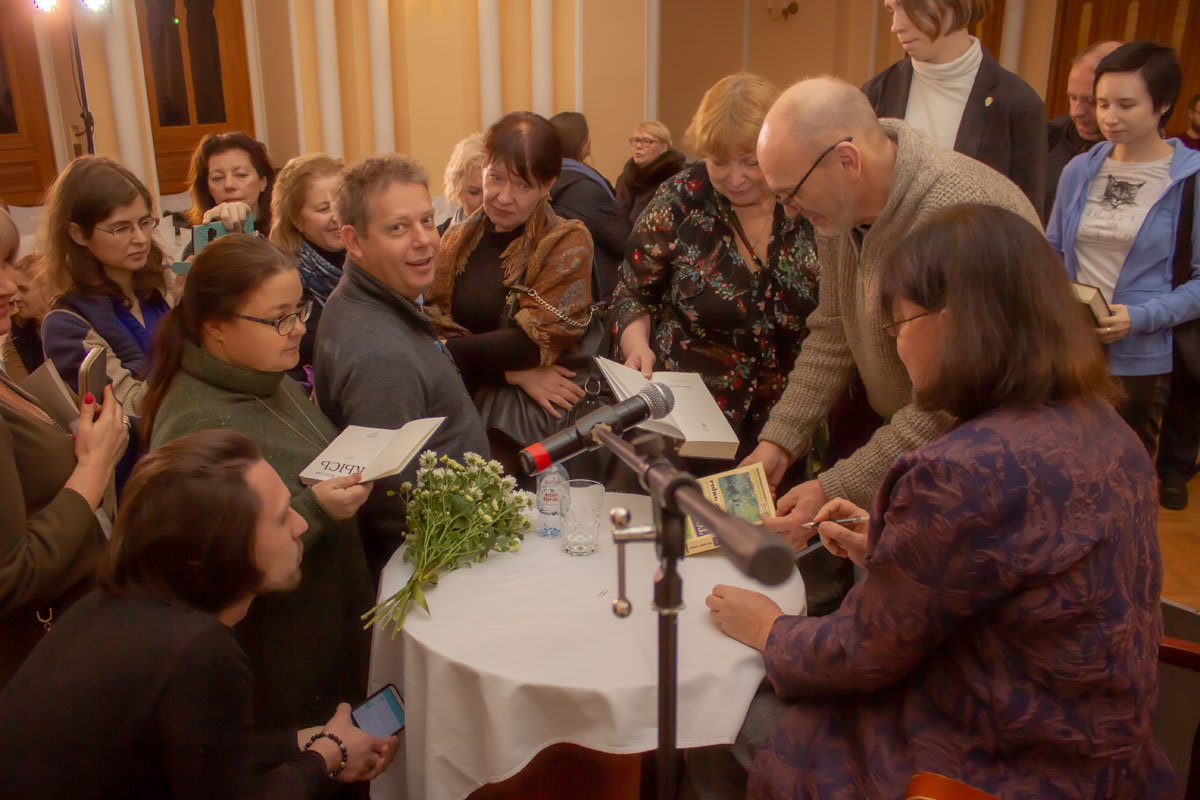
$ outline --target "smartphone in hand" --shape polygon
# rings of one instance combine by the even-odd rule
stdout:
[[[78,395],[81,401],[89,392],[93,395],[97,404],[102,403],[104,390],[108,383],[106,351],[100,347],[93,347],[87,353],[78,373]]]
[[[351,711],[352,720],[359,729],[378,737],[384,738],[394,735],[405,727],[403,701],[396,687],[392,684],[388,684]]]
[[[208,244],[224,235],[228,232],[224,224],[220,220],[205,224],[197,225],[192,229],[193,245],[193,255],[198,255]],[[254,234],[254,223],[252,214],[247,214],[243,226],[242,233]]]

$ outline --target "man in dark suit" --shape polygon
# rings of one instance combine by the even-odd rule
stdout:
[[[1116,41],[1102,41],[1091,45],[1076,56],[1068,76],[1067,89],[1070,111],[1053,119],[1047,125],[1047,136],[1049,152],[1046,167],[1046,197],[1043,216],[1048,218],[1054,204],[1060,175],[1068,162],[1104,139],[1099,130],[1096,117],[1096,102],[1094,94],[1094,71],[1100,61],[1123,43]]]

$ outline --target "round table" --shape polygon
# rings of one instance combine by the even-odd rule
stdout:
[[[414,606],[399,636],[376,628],[372,644],[370,691],[393,682],[405,697],[406,729],[401,735],[402,752],[391,769],[372,784],[372,798],[460,799],[486,783],[510,778],[546,746],[564,741],[607,753],[632,753],[655,749],[657,742],[657,617],[650,603],[657,561],[652,544],[627,545],[627,586],[634,613],[626,619],[616,618],[611,609],[616,594],[616,549],[606,517],[597,554],[585,557],[565,555],[560,539],[544,539],[530,532],[516,553],[492,553],[486,561],[442,576],[426,593],[432,616]],[[686,606],[679,616],[678,745],[682,748],[733,742],[764,672],[761,654],[721,633],[711,621],[704,600],[714,584],[723,583],[765,591],[788,613],[805,613],[805,591],[798,572],[781,586],[767,587],[737,571],[718,551],[687,557],[680,565]],[[381,575],[381,598],[401,589],[412,569],[397,551]],[[649,497],[609,493],[604,508],[627,505],[637,526],[651,522]]]

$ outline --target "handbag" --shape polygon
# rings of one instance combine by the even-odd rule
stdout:
[[[569,326],[585,328],[585,332],[573,349],[563,354],[556,363],[577,373],[572,380],[583,389],[584,395],[562,418],[556,419],[538,404],[520,387],[507,384],[483,389],[477,394],[476,401],[485,426],[488,430],[501,432],[521,448],[545,438],[576,423],[581,417],[614,401],[612,392],[595,361],[597,355],[609,355],[612,340],[611,327],[608,323],[608,302],[602,301],[591,304],[587,322],[580,323],[567,316],[540,296],[535,290],[522,284],[523,276],[509,288],[502,319],[502,327],[514,327],[520,295],[529,296]]]
[[[1191,263],[1193,254],[1192,243],[1192,235],[1195,217],[1195,195],[1196,175],[1192,174],[1185,179],[1183,185],[1183,194],[1173,262],[1172,284],[1173,288],[1180,286],[1191,280]],[[1173,327],[1173,347],[1178,354],[1178,361],[1191,376],[1200,381],[1200,317]]]

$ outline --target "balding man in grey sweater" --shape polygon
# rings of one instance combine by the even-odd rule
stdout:
[[[783,393],[747,462],[761,461],[775,486],[790,463],[809,450],[812,432],[842,396],[857,369],[872,407],[885,421],[868,443],[818,476],[791,489],[778,503],[779,517],[771,522],[798,550],[814,532],[803,527],[830,498],[843,497],[869,508],[886,471],[895,458],[940,436],[954,424],[946,414],[922,410],[914,404],[911,381],[896,352],[896,321],[878,300],[878,279],[895,244],[922,220],[944,207],[965,202],[987,203],[1015,211],[1040,229],[1039,218],[1026,196],[1003,175],[970,158],[942,148],[898,119],[878,120],[865,96],[855,86],[835,78],[816,78],[798,82],[782,94],[765,119],[758,143],[759,162],[768,183],[790,212],[803,214],[816,228],[820,269],[819,304],[808,320],[810,331]]]

